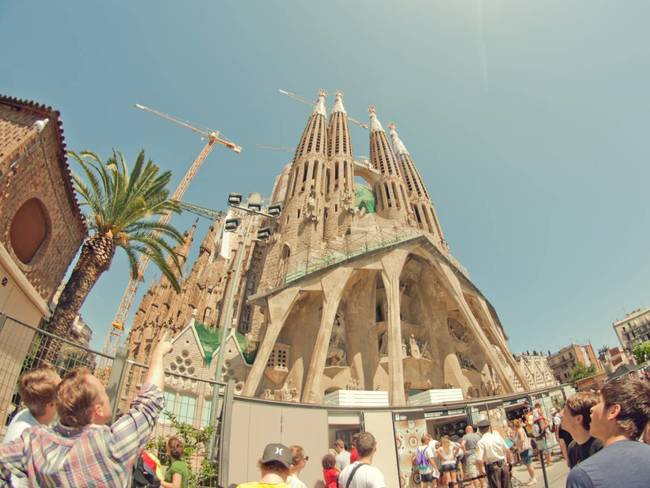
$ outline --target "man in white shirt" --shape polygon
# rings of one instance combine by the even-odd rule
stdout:
[[[61,379],[54,369],[43,366],[25,373],[20,378],[18,384],[19,393],[22,401],[27,408],[20,411],[12,420],[2,442],[7,443],[18,439],[24,431],[39,424],[48,425],[53,421],[56,413],[56,407],[55,403],[57,388]],[[20,478],[13,476],[12,483],[15,488],[28,487],[27,478]]]
[[[344,470],[350,463],[350,453],[345,449],[345,445],[344,440],[338,439],[335,441],[334,448],[337,453],[335,457],[336,461],[336,466],[340,472]]]
[[[371,465],[374,454],[376,451],[376,441],[373,435],[368,432],[361,432],[358,437],[357,444],[357,448],[359,455],[359,459],[345,468],[339,476],[339,486],[342,488],[386,488],[384,477],[379,469]]]
[[[504,440],[498,432],[490,432],[490,423],[486,419],[478,423],[479,432],[483,435],[477,444],[477,462],[481,469],[482,473],[487,474],[489,488],[511,488],[510,479],[509,464],[512,460],[510,451],[506,445]]]

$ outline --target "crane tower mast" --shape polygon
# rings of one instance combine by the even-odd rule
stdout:
[[[188,187],[204,161],[217,143],[221,144],[237,153],[241,152],[241,147],[232,142],[220,136],[219,131],[214,131],[207,129],[198,128],[190,123],[142,105],[136,104],[136,108],[153,114],[191,130],[207,140],[205,145],[183,177],[170,198],[180,202]],[[139,282],[143,280],[144,273],[151,259],[146,255],[141,255],[138,264],[138,278],[131,278],[125,290],[105,341],[103,353],[109,356],[115,356],[118,347],[121,342],[127,317],[138,289]],[[159,223],[168,223],[171,218],[171,213],[159,218]]]

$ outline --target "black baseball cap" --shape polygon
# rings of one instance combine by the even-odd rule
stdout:
[[[262,458],[260,461],[261,463],[278,462],[288,468],[292,465],[292,457],[290,448],[282,444],[278,443],[271,443],[266,446],[264,450]]]

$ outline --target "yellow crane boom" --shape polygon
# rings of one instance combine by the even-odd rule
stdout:
[[[239,154],[242,148],[231,141],[221,137],[219,132],[208,129],[199,128],[185,121],[143,105],[135,104],[136,108],[148,112],[186,128],[206,138],[207,142],[179,183],[171,197],[172,200],[181,201],[192,180],[205,160],[216,144],[221,144]],[[114,356],[121,341],[125,323],[137,291],[139,284],[143,279],[144,273],[150,261],[149,257],[141,254],[138,264],[138,279],[130,279],[122,297],[119,306],[104,344],[103,352],[110,356]],[[159,218],[159,223],[167,223],[171,217],[170,213]]]

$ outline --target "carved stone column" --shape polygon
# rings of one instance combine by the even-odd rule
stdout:
[[[382,280],[384,284],[388,308],[386,320],[387,326],[389,366],[389,382],[390,386],[389,395],[391,405],[402,406],[406,404],[404,388],[404,381],[400,308],[400,275],[409,251],[397,249],[382,258]]]
[[[320,326],[311,358],[303,395],[303,403],[319,403],[322,399],[321,381],[326,362],[327,355],[333,324],[343,291],[353,270],[349,268],[337,268],[323,277],[321,281],[323,293],[323,302]]]
[[[266,332],[257,352],[256,358],[246,381],[242,394],[251,397],[255,396],[257,390],[269,358],[281,330],[298,296],[299,288],[288,288],[269,298],[267,302],[268,323]]]

